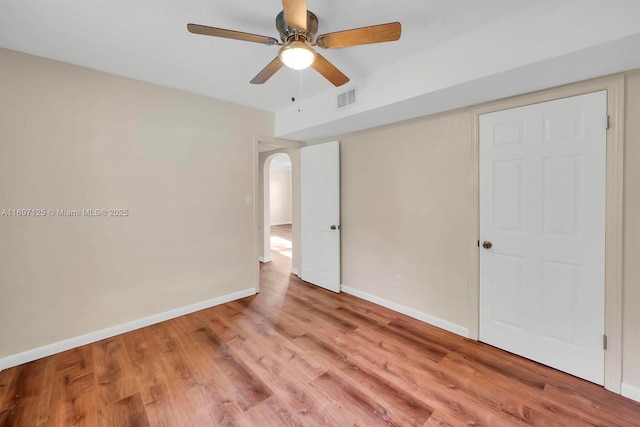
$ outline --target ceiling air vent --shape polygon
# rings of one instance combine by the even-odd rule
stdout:
[[[356,90],[354,87],[353,89],[338,95],[337,98],[337,108],[340,109],[344,108],[348,106],[356,103]]]

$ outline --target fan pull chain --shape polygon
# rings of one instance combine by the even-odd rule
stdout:
[[[296,85],[295,80],[293,77],[291,80],[291,95],[292,93],[291,99],[292,103],[295,103],[297,99],[296,94]],[[290,71],[291,73],[295,73],[295,71],[291,70]]]
[[[298,99],[299,97],[300,103],[298,104],[298,108],[297,111],[300,112],[302,111],[303,90],[303,71],[299,71],[299,94]]]
[[[302,113],[303,87],[303,72],[298,70],[299,77],[298,84],[295,83],[295,79],[291,79],[292,83],[292,90],[291,103],[298,103],[297,111]]]

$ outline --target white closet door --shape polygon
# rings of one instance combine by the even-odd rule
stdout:
[[[606,131],[606,91],[491,113],[480,117],[480,340],[493,345],[602,385],[604,381],[604,353],[603,349],[604,317]]]

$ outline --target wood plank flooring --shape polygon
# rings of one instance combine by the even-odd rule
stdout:
[[[292,224],[283,224],[281,225],[274,225],[270,227],[270,235],[273,236],[279,237],[286,240],[290,243],[292,239]]]
[[[331,293],[303,282],[288,273],[291,260],[272,251],[273,262],[261,266],[262,290],[260,294],[111,338],[0,372],[0,426],[383,426],[534,426],[640,426],[640,404],[608,392],[603,388],[478,342],[470,341],[351,296]]]

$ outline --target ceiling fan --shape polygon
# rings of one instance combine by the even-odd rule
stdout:
[[[188,23],[187,28],[190,33],[247,41],[269,45],[282,46],[278,56],[272,61],[249,82],[253,84],[263,84],[271,77],[284,65],[297,70],[305,69],[310,66],[336,86],[340,86],[348,82],[349,78],[326,59],[314,50],[311,46],[316,46],[326,49],[337,48],[399,40],[401,33],[401,24],[397,22],[383,24],[329,33],[316,36],[318,25],[318,19],[315,14],[307,10],[307,0],[282,0],[283,10],[276,16],[276,27],[280,35],[281,43],[276,38],[231,30]]]

